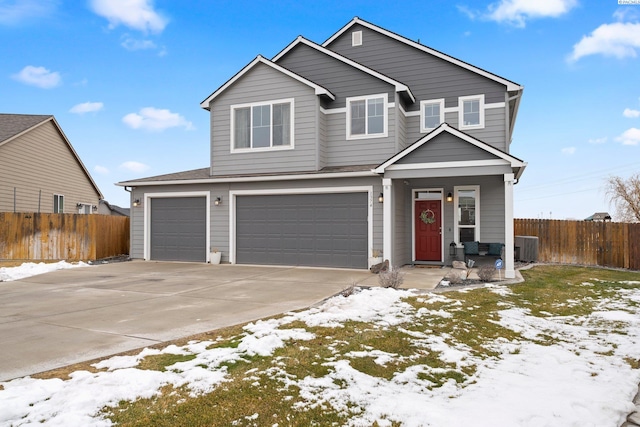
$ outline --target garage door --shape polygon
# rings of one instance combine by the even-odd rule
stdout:
[[[328,194],[278,195],[240,196],[236,197],[236,259],[237,263],[367,268],[368,244],[368,193],[333,193]]]
[[[191,261],[206,262],[206,197],[182,197],[180,198],[151,198],[150,241],[150,256],[152,260],[181,261]]]

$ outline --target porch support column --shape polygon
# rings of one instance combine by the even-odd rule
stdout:
[[[514,201],[513,191],[514,181],[514,173],[504,175],[504,187],[505,209],[505,249],[504,258],[505,278],[510,279],[515,278],[514,257],[514,217],[513,213]]]
[[[393,212],[394,214],[393,205],[393,190],[392,179],[388,178],[383,178],[382,182],[383,186],[383,260],[388,259],[390,264],[390,268],[394,267],[393,250]]]

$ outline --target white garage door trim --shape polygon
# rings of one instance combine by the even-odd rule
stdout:
[[[236,196],[263,195],[284,195],[307,194],[351,193],[363,192],[368,194],[368,248],[371,248],[373,243],[373,186],[348,186],[346,187],[329,187],[307,188],[283,189],[245,190],[233,190],[229,192],[230,205],[229,226],[229,260],[232,265],[236,263]]]
[[[205,197],[206,215],[205,224],[206,222],[206,244],[205,248],[210,248],[210,192],[206,191],[195,191],[193,192],[178,192],[156,193],[145,193],[143,206],[144,210],[144,260],[148,261],[152,258],[150,257],[151,249],[151,232],[150,228],[151,220],[151,199],[156,198],[170,198],[193,197]],[[207,262],[210,262],[210,251],[207,249],[206,258]]]

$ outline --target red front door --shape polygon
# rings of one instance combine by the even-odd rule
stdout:
[[[442,248],[441,247],[441,200],[415,200],[415,261],[441,261]]]

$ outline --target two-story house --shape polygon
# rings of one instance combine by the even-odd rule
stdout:
[[[368,268],[372,251],[380,249],[393,266],[415,263],[448,263],[451,242],[461,251],[463,241],[503,242],[506,277],[513,277],[513,188],[527,164],[508,153],[523,86],[367,22],[356,17],[321,45],[300,36],[271,59],[258,56],[203,101],[200,106],[210,112],[211,130],[210,167],[118,183],[131,191],[132,257],[154,260],[208,261],[211,248],[219,249],[230,263]]]

